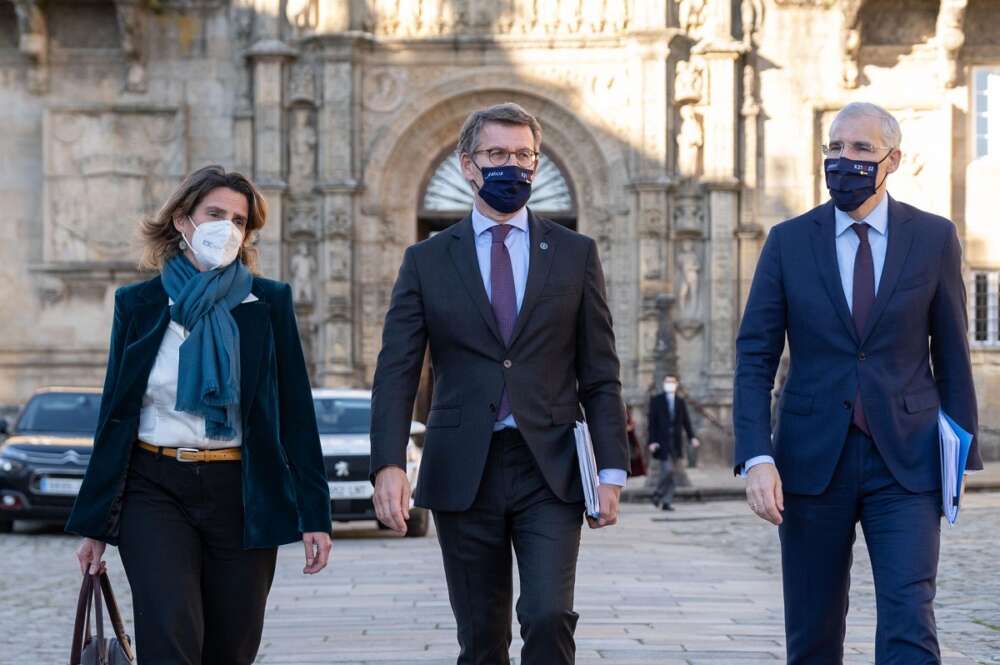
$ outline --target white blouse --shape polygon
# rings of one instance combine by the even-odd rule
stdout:
[[[236,433],[233,439],[227,440],[209,439],[206,435],[206,423],[203,417],[175,410],[179,367],[179,348],[188,335],[188,331],[175,321],[170,320],[149,377],[140,412],[138,438],[147,443],[167,447],[187,447],[201,449],[215,449],[237,447],[242,444],[242,434],[238,415],[239,407],[234,407],[237,413],[234,423]],[[257,297],[250,293],[242,303],[257,301]]]

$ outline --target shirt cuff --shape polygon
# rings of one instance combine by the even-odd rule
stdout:
[[[754,466],[763,463],[767,463],[774,464],[774,458],[769,455],[760,455],[749,459],[745,462],[740,472],[741,477],[746,477],[749,470]]]
[[[601,469],[598,474],[600,484],[607,485],[612,485],[622,487],[626,486],[627,474],[624,469],[618,469],[610,468],[608,469]]]

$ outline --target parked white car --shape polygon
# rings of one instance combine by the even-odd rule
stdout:
[[[332,520],[343,522],[376,519],[372,500],[373,488],[369,479],[371,391],[350,389],[314,389],[312,392],[331,498]],[[425,425],[413,420],[406,452],[407,473],[411,486],[415,491],[421,458],[421,450],[413,440],[425,432]],[[411,516],[407,523],[407,536],[421,537],[427,534],[429,517],[425,510],[411,507]]]

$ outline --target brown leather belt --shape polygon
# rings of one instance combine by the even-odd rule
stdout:
[[[207,450],[191,448],[173,448],[157,446],[138,439],[137,444],[141,449],[173,459],[180,462],[206,462],[237,461],[241,460],[241,447]]]

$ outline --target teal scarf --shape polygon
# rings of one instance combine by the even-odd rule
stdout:
[[[184,255],[180,254],[169,260],[162,272],[163,287],[174,303],[170,308],[170,318],[188,330],[189,335],[180,346],[177,393],[175,409],[203,417],[206,422],[206,437],[217,440],[230,440],[236,436],[235,425],[240,403],[240,351],[239,330],[230,311],[248,297],[252,284],[252,275],[239,259],[223,269],[199,272]]]

